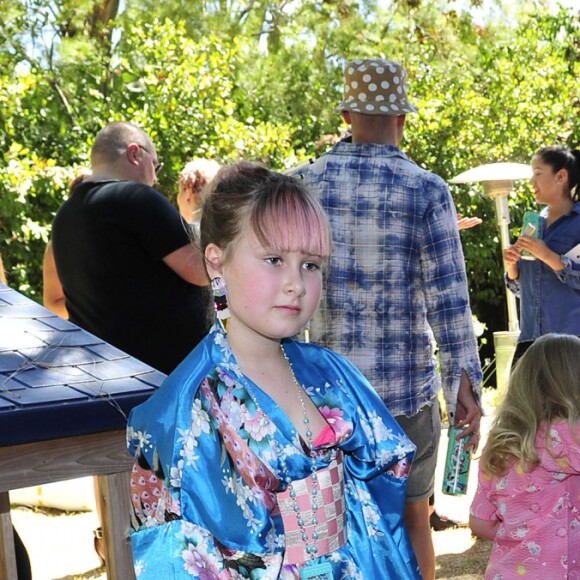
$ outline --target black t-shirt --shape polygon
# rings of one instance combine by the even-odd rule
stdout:
[[[151,187],[131,181],[86,182],[76,187],[68,200],[61,206],[53,222],[52,235],[56,267],[62,284],[71,321],[131,355],[166,373],[171,372],[208,331],[209,290],[187,283],[163,262],[164,257],[190,242],[179,213],[161,193]]]

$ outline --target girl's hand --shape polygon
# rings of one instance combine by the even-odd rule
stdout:
[[[519,276],[518,261],[520,257],[521,252],[515,245],[510,245],[504,250],[503,254],[503,258],[507,274],[510,280],[516,280]]]
[[[563,270],[565,266],[562,262],[559,255],[548,248],[544,241],[535,237],[524,236],[520,236],[516,242],[516,246],[520,251],[524,249],[537,259],[547,264],[551,268],[556,271]]]
[[[521,253],[521,249],[518,248],[517,245],[510,245],[504,250],[503,254],[503,258],[505,263],[508,267],[518,263]]]
[[[547,247],[543,241],[533,236],[520,236],[516,242],[515,246],[520,252],[525,249],[536,258],[540,259],[545,250],[549,251]]]

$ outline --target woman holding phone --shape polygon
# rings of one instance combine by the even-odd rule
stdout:
[[[507,287],[520,299],[521,330],[512,365],[516,362],[538,337],[550,333],[562,333],[580,336],[580,192],[578,186],[580,175],[580,151],[556,145],[542,148],[534,155],[531,163],[533,172],[531,180],[537,203],[547,206],[539,213],[539,220],[526,230],[525,224],[519,240],[504,251]]]

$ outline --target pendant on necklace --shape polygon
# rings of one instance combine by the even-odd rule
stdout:
[[[325,562],[318,564],[314,565],[306,566],[300,570],[300,580],[333,580],[332,567],[329,562]]]

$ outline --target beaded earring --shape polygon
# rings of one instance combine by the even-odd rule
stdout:
[[[214,307],[217,318],[223,329],[223,330],[227,332],[227,323],[230,316],[227,301],[227,291],[225,283],[220,277],[216,277],[211,280],[211,286],[214,299]]]

